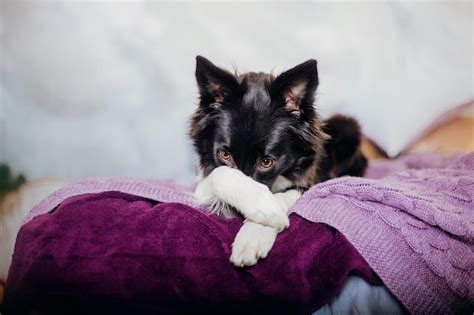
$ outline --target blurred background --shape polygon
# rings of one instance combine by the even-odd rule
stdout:
[[[181,183],[193,180],[195,159],[187,133],[189,118],[197,104],[197,90],[194,77],[195,56],[199,54],[230,70],[235,67],[242,71],[272,71],[276,74],[310,58],[318,59],[320,82],[317,105],[323,117],[339,112],[358,117],[365,133],[391,155],[396,155],[417,135],[443,112],[473,99],[473,5],[472,1],[336,2],[302,2],[292,3],[236,2],[214,3],[205,2],[95,1],[0,1],[0,161],[8,162],[12,168],[25,174],[27,178],[56,177],[71,180],[93,176],[119,176],[173,179]]]

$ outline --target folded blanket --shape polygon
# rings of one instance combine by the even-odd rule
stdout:
[[[312,312],[327,303],[338,294],[350,273],[358,275],[372,283],[379,283],[376,276],[360,255],[341,234],[326,225],[311,223],[296,215],[291,216],[291,226],[287,232],[281,234],[268,258],[252,268],[242,269],[234,267],[229,261],[232,241],[241,225],[240,218],[226,219],[207,214],[180,203],[162,203],[129,194],[110,192],[81,195],[66,199],[54,212],[38,216],[23,226],[18,235],[14,256],[8,279],[5,303],[9,312],[25,312],[33,306],[49,311],[68,314],[74,311],[78,313],[125,313],[129,314],[194,312],[247,314],[278,313],[295,314]]]
[[[431,155],[410,156],[394,161],[375,162],[370,165],[367,178],[344,177],[316,185],[303,195],[291,211],[313,222],[323,222],[336,228],[344,234],[381,278],[385,284],[411,313],[472,313],[474,302],[474,152],[465,156],[446,159]],[[67,198],[80,194],[116,190],[164,202],[178,202],[199,208],[189,190],[153,181],[110,179],[97,179],[77,183],[58,191],[35,207],[25,221],[33,223],[32,219],[51,210]],[[271,255],[283,244],[277,241]],[[297,229],[281,233],[281,238]],[[256,268],[272,261],[270,257]],[[20,273],[12,279],[21,278]]]
[[[474,152],[461,157],[447,158],[426,154],[405,157],[397,161],[383,161],[372,166],[366,175],[379,180],[345,177],[318,184],[299,199],[291,210],[311,221],[327,223],[342,232],[357,249],[381,278],[385,284],[410,312],[417,314],[451,313],[455,314],[466,313],[472,314],[474,305]]]

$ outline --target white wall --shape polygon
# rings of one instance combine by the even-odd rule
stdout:
[[[337,112],[352,114],[361,120],[365,132],[394,155],[434,118],[445,110],[473,98],[473,24],[472,2],[352,2],[276,4],[254,3],[188,3],[84,1],[74,2],[46,1],[15,1],[1,0],[0,109],[0,158],[30,177],[52,176],[74,179],[89,176],[120,176],[173,178],[183,182],[193,175],[193,153],[186,135],[188,119],[196,104],[197,91],[194,80],[194,56],[201,54],[230,69],[235,65],[241,70],[258,70],[278,72],[311,58],[318,58],[321,82],[317,105],[325,116]]]

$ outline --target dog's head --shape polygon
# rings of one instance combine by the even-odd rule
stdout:
[[[214,168],[224,165],[237,168],[255,180],[272,188],[278,178],[298,186],[310,186],[314,181],[319,154],[323,154],[322,145],[325,135],[321,130],[318,116],[313,106],[315,94],[318,84],[317,60],[309,60],[275,77],[269,74],[252,72],[241,75],[235,75],[216,66],[205,58],[197,56],[196,75],[200,96],[199,106],[192,118],[190,134],[199,159],[199,166],[203,176],[207,176]]]

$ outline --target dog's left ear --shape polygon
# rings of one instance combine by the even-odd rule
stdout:
[[[319,83],[317,65],[317,60],[311,59],[291,69],[284,72],[277,77],[272,84],[272,96],[282,98],[286,110],[295,116],[299,117],[306,112],[314,110],[313,105],[315,93]]]
[[[224,101],[232,97],[233,93],[238,89],[239,85],[234,75],[227,71],[216,66],[209,60],[201,56],[196,56],[196,70],[195,74],[198,85],[201,98],[201,105],[210,106],[214,108],[220,107]]]

